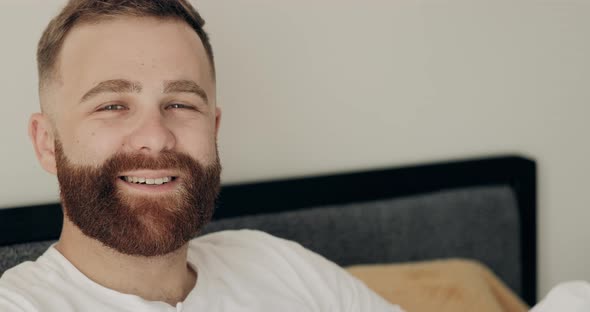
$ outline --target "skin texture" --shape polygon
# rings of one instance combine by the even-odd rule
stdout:
[[[58,60],[56,77],[41,91],[41,100],[44,113],[36,113],[30,118],[29,133],[37,156],[43,168],[53,174],[57,174],[56,159],[56,138],[60,142],[64,154],[72,165],[99,167],[115,154],[139,154],[154,158],[166,151],[184,153],[205,166],[213,164],[217,158],[216,143],[221,113],[216,105],[215,82],[211,74],[211,68],[198,35],[187,25],[178,20],[129,17],[118,17],[97,23],[78,25],[68,34]],[[173,305],[183,300],[196,283],[197,276],[186,263],[187,244],[168,254],[150,257],[127,255],[116,251],[85,235],[66,216],[57,249],[84,274],[101,285],[123,293],[134,294],[148,300],[163,301]],[[190,81],[199,86],[202,94],[182,91],[165,92],[165,85],[171,81]],[[114,80],[131,82],[131,88],[110,87],[88,96],[88,92],[103,82]],[[141,176],[158,175],[163,173],[148,169],[136,169],[125,174]],[[142,196],[141,190],[120,189],[136,196]]]

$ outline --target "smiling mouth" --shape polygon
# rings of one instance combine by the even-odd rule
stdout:
[[[119,179],[128,183],[134,184],[155,185],[161,185],[169,183],[176,180],[178,178],[174,176],[170,176],[155,178],[150,178],[131,176],[120,176]]]

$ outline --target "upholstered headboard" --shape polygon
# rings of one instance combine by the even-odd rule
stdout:
[[[345,173],[223,186],[213,222],[206,227],[203,233],[226,229],[245,228],[259,229],[280,237],[294,240],[343,266],[356,264],[401,262],[458,257],[478,260],[492,269],[505,283],[531,305],[536,301],[536,164],[531,160],[515,156],[507,156]],[[61,225],[61,210],[58,204],[0,210],[0,272],[22,261],[35,259],[58,237]]]

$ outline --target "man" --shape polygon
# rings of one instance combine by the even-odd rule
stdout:
[[[373,293],[334,264],[292,242],[286,241],[255,231],[231,231],[212,234],[191,240],[210,219],[219,187],[220,167],[216,145],[221,113],[216,104],[215,73],[212,50],[200,16],[186,0],[71,0],[57,17],[50,22],[38,45],[39,88],[42,112],[31,116],[29,132],[37,156],[44,170],[57,175],[65,218],[60,239],[36,261],[24,263],[6,272],[0,280],[0,311],[365,311],[401,311]]]

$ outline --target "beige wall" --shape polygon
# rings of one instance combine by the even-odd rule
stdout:
[[[225,183],[364,168],[402,165],[427,161],[514,152],[536,158],[539,165],[539,260],[540,294],[544,295],[550,287],[565,279],[590,279],[590,250],[586,247],[590,236],[587,194],[590,190],[590,144],[587,140],[590,92],[590,1],[425,0],[421,1],[240,0],[232,1],[202,0],[197,2],[207,21],[217,55],[219,78],[219,101],[224,110],[220,142]],[[63,1],[3,0],[0,5],[0,36],[3,40],[0,62],[0,85],[3,101],[0,105],[3,183],[0,189],[0,208],[57,200],[55,179],[40,170],[26,136],[26,123],[29,114],[37,109],[34,49],[42,28]]]

